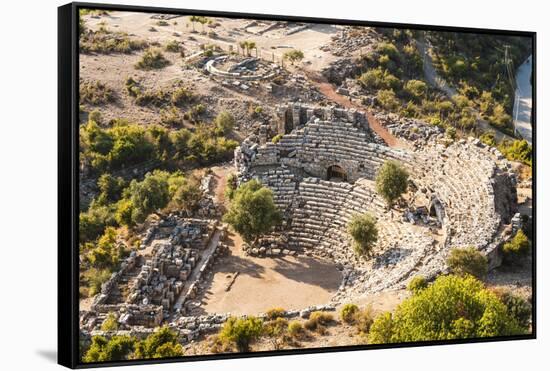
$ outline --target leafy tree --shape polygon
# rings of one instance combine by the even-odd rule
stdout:
[[[503,245],[503,251],[505,255],[505,259],[509,262],[516,262],[518,258],[520,258],[528,254],[530,248],[530,244],[529,240],[523,231],[520,229],[512,239],[508,242]]]
[[[141,341],[136,344],[134,358],[136,359],[159,358],[181,356],[183,355],[183,349],[179,343],[177,338],[177,334],[168,327],[167,326],[163,326],[155,332],[142,341]]]
[[[221,111],[217,116],[214,121],[216,134],[219,136],[226,135],[232,130],[235,124],[235,120],[233,116],[227,111]]]
[[[249,352],[251,343],[260,337],[263,331],[263,321],[260,319],[252,316],[247,318],[242,318],[230,317],[224,324],[219,334],[220,339],[233,343],[237,348],[239,352]]]
[[[99,178],[97,183],[100,193],[98,197],[98,202],[101,204],[107,204],[112,202],[116,202],[121,197],[122,191],[125,186],[125,182],[123,178],[119,177],[114,177],[108,173],[103,173]]]
[[[124,252],[122,245],[118,245],[116,240],[117,234],[116,230],[112,227],[107,227],[104,234],[100,237],[96,246],[89,251],[87,257],[93,267],[100,269],[107,268],[112,269],[117,266]]]
[[[376,224],[376,219],[370,214],[366,213],[361,215],[354,215],[348,225],[348,232],[354,240],[354,246],[355,252],[359,255],[369,255],[378,238],[378,230]]]
[[[427,282],[425,277],[421,275],[417,275],[410,280],[407,286],[407,289],[413,293],[415,293],[426,288],[427,286]]]
[[[376,186],[377,192],[381,194],[388,204],[391,207],[396,200],[407,190],[407,186],[409,175],[407,171],[397,162],[392,160],[387,160],[380,168],[376,177]]]
[[[129,186],[124,191],[124,198],[131,201],[132,210],[131,213],[131,220],[133,224],[143,222],[148,215],[154,211],[165,207],[170,200],[168,181],[169,173],[162,171],[156,170],[151,173],[147,173],[142,181],[132,180]],[[126,207],[130,204],[125,204]]]
[[[300,50],[294,49],[284,53],[283,58],[288,60],[290,61],[293,66],[294,64],[294,63],[303,59],[304,57],[304,53]]]
[[[182,183],[176,190],[172,199],[175,204],[181,209],[191,214],[197,211],[199,203],[202,198],[202,192],[200,189],[198,181],[195,179],[184,179]]]
[[[265,187],[258,181],[254,179],[247,182],[239,186],[235,192],[228,211],[224,217],[224,221],[231,225],[246,241],[250,241],[254,240],[260,235],[269,232],[271,228],[280,223],[282,218],[280,213],[273,201],[273,192],[269,189]]]
[[[484,288],[482,283],[470,275],[463,277],[450,275],[438,277],[435,282],[423,290],[417,292],[410,298],[402,302],[397,308],[393,314],[385,313],[377,318],[370,329],[369,338],[369,343],[385,343],[458,339],[480,337],[507,336],[525,333],[526,328],[520,326],[515,318],[508,314],[506,306],[501,302],[495,294]]]
[[[134,349],[135,339],[128,336],[118,336],[118,335],[108,339],[102,336],[96,336],[92,337],[92,344],[82,359],[84,363],[94,362],[119,361],[127,359]]]
[[[106,227],[116,225],[116,221],[113,215],[113,208],[109,205],[102,205],[97,202],[92,202],[87,212],[81,212],[79,216],[79,241],[83,243],[94,240],[99,236],[102,235]]]
[[[486,256],[473,247],[469,247],[465,248],[458,248],[452,249],[448,258],[447,259],[447,264],[452,272],[459,275],[469,274],[480,279],[484,278],[487,274],[488,270],[488,261]]]

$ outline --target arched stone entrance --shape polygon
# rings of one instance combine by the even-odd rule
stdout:
[[[347,174],[346,172],[341,166],[337,165],[328,166],[326,179],[329,180],[334,180],[347,181]]]

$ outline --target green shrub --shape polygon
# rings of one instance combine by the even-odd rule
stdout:
[[[373,323],[374,323],[374,314],[372,308],[369,306],[363,310],[357,312],[354,316],[354,323],[360,335],[365,336],[369,333]]]
[[[143,340],[137,343],[135,347],[135,359],[161,358],[183,356],[183,348],[179,343],[177,333],[172,330],[167,326],[163,326]]]
[[[157,26],[161,26],[162,27],[167,26],[170,24],[167,21],[163,20],[158,20],[156,23]]]
[[[235,125],[235,119],[230,113],[226,111],[221,111],[216,117],[214,121],[215,131],[218,136],[223,136],[229,134],[233,129]]]
[[[452,272],[460,275],[469,274],[480,279],[484,278],[487,274],[488,270],[488,261],[486,256],[473,247],[466,248],[458,248],[452,249],[448,258],[447,259],[447,264]]]
[[[181,107],[182,106],[189,103],[193,100],[194,96],[192,92],[188,89],[184,87],[179,87],[172,92],[171,98],[171,102],[173,105]]]
[[[113,90],[100,81],[88,81],[80,83],[79,88],[79,93],[80,103],[86,103],[92,105],[100,105],[113,102],[115,98]]]
[[[112,312],[111,311],[103,322],[101,326],[101,330],[104,331],[114,331],[118,330],[118,321],[116,315]]]
[[[263,324],[263,333],[270,337],[280,337],[286,334],[289,324],[287,319],[280,317],[275,317],[275,318]]]
[[[528,144],[526,140],[512,140],[514,141],[505,140],[497,147],[501,152],[508,160],[513,161],[518,161],[529,166],[532,166],[532,146]]]
[[[165,49],[168,53],[169,52],[177,53],[181,51],[181,47],[179,42],[176,40],[171,40],[165,45]]]
[[[266,318],[269,320],[273,320],[280,317],[284,317],[286,313],[285,309],[281,308],[271,308],[273,309],[269,309],[266,313]]]
[[[510,263],[517,262],[518,259],[524,257],[529,253],[530,249],[530,244],[529,240],[523,231],[520,229],[512,239],[508,242],[503,245],[503,250],[505,257],[506,261]]]
[[[131,39],[126,33],[109,31],[104,28],[97,31],[90,31],[82,34],[79,40],[80,52],[85,53],[112,54],[110,53],[122,53],[129,54],[135,51],[141,50],[147,47],[148,43],[146,41],[142,40]]]
[[[160,50],[156,49],[147,49],[135,66],[138,69],[146,70],[159,69],[164,68],[171,63],[165,58]]]
[[[349,303],[344,305],[342,309],[341,308],[340,316],[343,322],[350,324],[354,323],[356,314],[360,311],[358,306],[354,304]]]
[[[274,144],[278,143],[283,136],[283,134],[278,134],[273,137],[272,138],[271,140],[273,144]]]
[[[512,317],[516,319],[520,326],[524,328],[528,328],[530,324],[532,316],[532,305],[526,300],[519,296],[515,295],[511,291],[507,291],[500,296],[501,301],[506,305],[508,312]]]
[[[301,337],[299,336],[303,335],[304,329],[302,325],[299,321],[291,321],[288,325],[288,332],[291,337],[296,338]]]
[[[234,344],[237,348],[239,352],[248,352],[252,343],[261,336],[263,329],[263,324],[262,320],[252,316],[247,318],[240,318],[230,317],[223,326],[219,334],[219,338],[223,341],[228,341]]]
[[[391,208],[393,204],[407,189],[409,174],[401,164],[396,161],[388,160],[380,168],[376,176],[376,191],[381,194]]]
[[[353,216],[347,227],[347,231],[353,239],[355,252],[359,255],[369,255],[378,240],[378,229],[376,225],[376,220],[372,215],[367,213],[362,215],[358,214]]]
[[[424,289],[427,287],[427,282],[425,277],[421,275],[417,275],[410,280],[407,286],[407,289],[413,293],[415,293]]]
[[[182,119],[180,116],[180,112],[175,107],[171,107],[167,109],[161,109],[160,114],[160,123],[163,125],[171,127],[177,127],[182,125]]]
[[[516,319],[509,314],[506,307],[495,294],[484,288],[483,284],[472,276],[463,277],[451,275],[438,277],[434,283],[405,300],[399,305],[393,314],[386,313],[376,318],[370,329],[368,338],[369,344],[439,340],[462,339],[484,337],[506,336],[523,334],[527,329],[519,325]]]
[[[132,353],[136,340],[135,338],[127,336],[114,336],[109,339],[102,336],[93,336],[90,347],[83,356],[82,361],[86,363],[93,362],[118,361],[126,360]]]

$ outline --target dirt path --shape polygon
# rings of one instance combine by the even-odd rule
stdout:
[[[273,307],[282,307],[286,309],[299,309],[312,305],[324,304],[329,301],[332,296],[337,290],[341,281],[341,274],[332,263],[314,258],[305,256],[295,257],[289,256],[274,258],[258,258],[245,255],[242,249],[242,240],[240,236],[229,232],[230,255],[219,260],[213,268],[213,273],[206,279],[205,286],[209,287],[201,295],[198,300],[202,301],[202,306],[195,308],[193,314],[220,313],[230,312],[237,315],[246,314],[257,314]],[[226,289],[237,271],[239,274],[227,292]]]
[[[348,98],[337,93],[333,85],[321,76],[310,71],[304,71],[311,81],[326,98],[346,108],[351,109],[353,108],[365,112],[368,118],[370,127],[391,147],[406,148],[407,146],[405,143],[394,136],[381,125],[367,108],[359,104],[354,103]]]

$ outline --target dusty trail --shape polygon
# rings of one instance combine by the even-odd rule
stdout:
[[[349,98],[343,96],[337,93],[333,85],[317,74],[310,71],[305,71],[312,82],[326,98],[346,108],[351,109],[353,108],[365,112],[368,118],[370,126],[390,147],[402,148],[406,148],[407,146],[404,142],[400,140],[383,127],[367,108],[359,104],[350,101]]]

